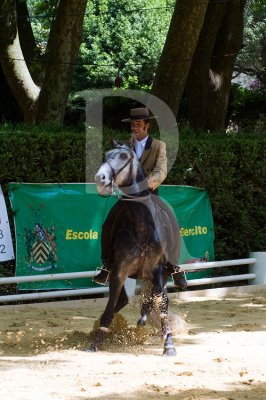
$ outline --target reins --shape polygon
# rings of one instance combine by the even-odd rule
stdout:
[[[138,202],[145,201],[151,198],[151,193],[147,194],[149,195],[142,196],[130,195],[124,192],[122,188],[115,184],[114,180],[112,180],[112,195],[122,201],[134,201]],[[119,192],[121,193],[123,197],[121,197],[115,193]],[[127,188],[133,187],[133,185],[128,187]]]

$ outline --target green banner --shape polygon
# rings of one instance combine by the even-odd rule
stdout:
[[[100,243],[101,227],[110,209],[117,200],[112,197],[103,198],[97,195],[95,184],[21,184],[11,183],[8,188],[15,221],[16,233],[16,276],[72,272],[93,271],[101,265],[100,252]],[[173,209],[179,222],[182,241],[179,264],[207,259],[214,260],[214,234],[212,213],[207,191],[198,188],[182,186],[160,186],[160,195]],[[90,278],[80,279],[26,283],[20,284],[18,288],[26,290],[97,287]],[[190,273],[187,278],[191,279],[199,277],[199,273]],[[204,277],[208,272],[202,271]]]

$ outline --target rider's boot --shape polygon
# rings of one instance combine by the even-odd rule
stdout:
[[[109,263],[105,262],[104,262],[102,266],[99,274],[92,278],[93,282],[97,283],[98,284],[105,285],[108,281],[110,273],[112,267]]]
[[[186,289],[188,285],[186,278],[185,272],[179,268],[179,271],[174,271],[176,272],[172,273],[172,277],[174,285],[181,289]]]
[[[188,285],[186,278],[185,272],[183,270],[182,271],[178,265],[173,265],[169,263],[167,265],[167,269],[171,274],[173,282],[175,286],[181,289],[186,289]]]

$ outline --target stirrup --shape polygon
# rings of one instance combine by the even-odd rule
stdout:
[[[179,274],[182,274],[182,278],[186,280],[186,275],[185,271],[181,270],[182,269],[178,266],[174,266],[174,271],[175,272],[171,273],[172,280],[175,285],[176,279],[177,277],[178,279]]]
[[[181,272],[181,267],[180,269],[179,265],[172,265],[173,271],[171,274],[172,279],[174,280],[173,277],[176,273],[177,274]]]
[[[92,281],[98,284],[102,285],[106,285],[106,284],[108,281],[110,273],[110,270],[107,269],[103,267],[98,267],[97,266],[96,271],[99,270],[100,272],[99,274],[95,275],[92,279]],[[104,280],[102,282],[97,280],[97,278],[102,272],[104,276]]]

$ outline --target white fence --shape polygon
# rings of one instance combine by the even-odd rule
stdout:
[[[216,277],[204,278],[188,280],[188,286],[208,285],[218,283],[238,281],[245,280],[249,280],[251,284],[266,284],[266,252],[257,252],[255,253],[251,253],[251,258],[233,260],[206,262],[201,262],[181,265],[179,266],[187,272],[192,271],[225,267],[230,267],[244,265],[249,265],[249,269],[251,272],[244,274]],[[109,287],[102,287],[84,289],[58,290],[51,291],[0,296],[0,303],[51,298],[66,297],[100,294],[109,293]],[[96,273],[92,270],[87,272],[80,272],[42,275],[9,277],[0,278],[0,285],[28,282],[73,279],[94,277]],[[132,293],[134,293],[136,284],[132,278],[128,284],[128,290]],[[174,283],[168,283],[167,287],[174,287]]]

